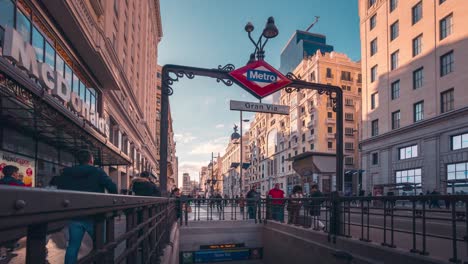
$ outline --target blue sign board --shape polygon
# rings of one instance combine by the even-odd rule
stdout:
[[[205,250],[182,252],[180,254],[180,263],[183,264],[206,263],[236,261],[256,259],[262,259],[263,248],[240,248],[238,249],[227,249],[209,250]]]
[[[247,70],[247,80],[251,81],[256,82],[273,83],[277,81],[277,75],[273,72],[261,70],[251,69],[249,70]]]

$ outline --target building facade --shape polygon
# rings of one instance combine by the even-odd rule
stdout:
[[[156,96],[157,92],[157,47],[162,35],[159,1],[39,1],[31,0],[11,1],[0,1],[0,64],[1,118],[2,122],[0,150],[5,163],[18,161],[29,166],[25,169],[24,180],[33,186],[46,186],[52,177],[60,174],[62,168],[76,164],[74,154],[78,149],[87,148],[93,151],[96,161],[111,177],[120,189],[127,189],[132,178],[147,169],[156,177],[158,165]]]
[[[223,179],[223,193],[229,197],[233,197],[240,196],[241,192],[240,185],[240,172],[241,166],[243,166],[243,177],[244,181],[243,188],[243,195],[248,191],[248,185],[245,184],[245,170],[249,164],[249,137],[247,132],[243,137],[242,141],[243,149],[242,157],[243,161],[243,165],[240,162],[240,136],[241,135],[237,134],[239,137],[231,138],[226,149],[225,154],[221,157],[222,167],[221,172]]]
[[[324,192],[329,192],[335,189],[336,181],[334,174],[319,175],[315,173],[306,177],[299,176],[292,167],[292,158],[305,153],[324,153],[329,154],[336,153],[336,115],[332,109],[330,99],[325,95],[321,95],[312,90],[303,90],[299,92],[288,93],[281,91],[279,99],[280,104],[290,106],[290,115],[277,115],[261,113],[257,113],[249,131],[251,152],[250,156],[252,165],[249,170],[250,185],[256,185],[263,194],[273,187],[275,183],[279,183],[281,188],[289,194],[294,185],[301,185],[305,193],[309,193],[311,183],[318,183],[320,189]],[[307,81],[339,86],[343,88],[344,99],[343,106],[344,111],[345,183],[345,194],[357,194],[359,187],[359,172],[358,133],[359,129],[361,97],[361,78],[360,63],[352,61],[344,54],[333,52],[323,54],[318,50],[315,55],[302,60],[293,72]]]
[[[459,180],[455,191],[466,190],[465,183],[468,172],[468,93],[466,89],[468,65],[468,16],[468,6],[464,0],[443,0],[437,1],[421,0],[399,1],[391,0],[369,1],[360,0],[359,5],[363,78],[362,129],[361,147],[362,151],[362,166],[366,171],[365,175],[366,189],[375,193],[382,192],[386,186],[396,186],[400,193],[405,192],[416,193],[436,190],[443,193],[451,191],[446,181]]]
[[[192,190],[192,186],[190,176],[188,173],[183,173],[183,181],[182,194],[187,195],[189,195],[190,194]]]

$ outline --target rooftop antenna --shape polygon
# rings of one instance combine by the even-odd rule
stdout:
[[[315,16],[315,21],[306,29],[306,33],[307,32],[318,22],[320,17],[319,16]]]

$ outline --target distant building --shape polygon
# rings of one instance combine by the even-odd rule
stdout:
[[[359,5],[363,83],[362,136],[360,144],[362,149],[362,166],[366,173],[366,189],[370,191],[384,188],[390,184],[396,184],[399,192],[424,192],[436,189],[443,193],[452,191],[446,180],[468,181],[468,57],[468,3],[462,0],[430,1],[404,1],[386,0],[376,1],[360,0]],[[455,191],[468,190],[466,182],[460,182]],[[403,188],[403,184],[416,185],[417,189]]]
[[[183,181],[182,194],[186,195],[190,194],[192,190],[192,186],[189,173],[183,173]]]

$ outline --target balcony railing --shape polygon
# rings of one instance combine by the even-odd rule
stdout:
[[[174,199],[162,198],[77,192],[18,187],[0,186],[2,201],[0,208],[0,245],[26,237],[26,252],[22,251],[27,263],[45,263],[51,253],[47,243],[47,236],[60,230],[67,225],[69,220],[86,218],[94,222],[93,250],[81,259],[78,263],[121,263],[127,261],[131,263],[138,263],[137,258],[141,258],[142,263],[152,262],[159,257],[162,248],[169,242],[170,230],[176,219],[176,204]],[[62,263],[63,259],[48,261],[54,263]],[[116,230],[120,227],[124,230]]]
[[[306,137],[307,141],[314,141],[315,139],[315,135],[313,134],[308,134]]]
[[[326,121],[327,124],[335,124],[336,122],[337,121],[333,118],[327,118]]]

